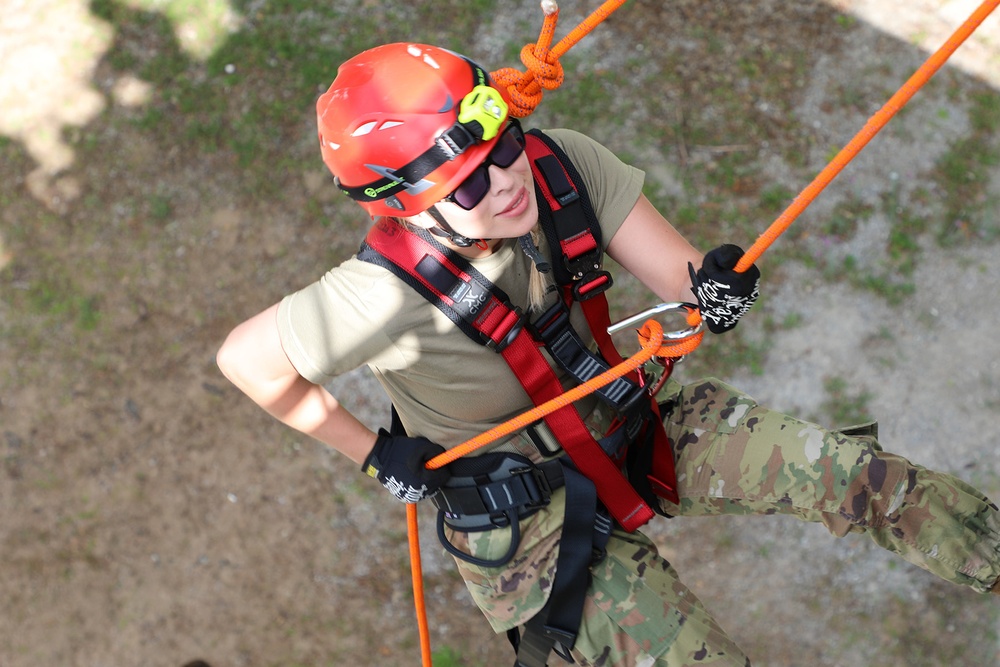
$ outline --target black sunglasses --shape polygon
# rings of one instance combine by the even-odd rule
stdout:
[[[520,125],[516,120],[512,120],[486,157],[484,161],[474,169],[452,193],[442,199],[454,203],[465,210],[471,210],[481,202],[490,189],[489,166],[495,165],[503,169],[510,167],[520,156],[524,152],[525,140],[524,135]]]

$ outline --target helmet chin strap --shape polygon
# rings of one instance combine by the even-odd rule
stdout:
[[[457,233],[453,229],[441,213],[437,210],[436,206],[432,206],[425,211],[437,222],[437,226],[429,228],[430,232],[439,237],[448,239],[453,244],[458,247],[465,248],[475,245],[481,248],[486,242],[482,239],[472,239]]]

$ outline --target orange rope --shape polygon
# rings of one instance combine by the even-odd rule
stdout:
[[[607,0],[553,47],[550,49],[558,18],[559,10],[555,1],[543,0],[542,7],[545,16],[538,40],[535,44],[528,43],[521,49],[520,58],[526,69],[525,73],[512,68],[502,68],[491,73],[495,83],[506,90],[510,99],[510,114],[521,119],[531,114],[542,100],[544,90],[554,90],[562,84],[565,75],[558,59],[628,0]]]
[[[432,663],[432,658],[423,584],[422,569],[419,541],[419,534],[417,508],[416,504],[410,502],[406,508],[408,541],[411,570],[411,577],[421,650],[422,664],[429,667]]]
[[[911,77],[865,125],[855,136],[795,199],[792,203],[757,240],[734,267],[737,272],[745,272],[759,257],[792,223],[812,202],[820,193],[934,74],[938,71],[954,52],[1000,4],[1000,0],[986,0],[952,35],[940,49],[931,55]]]

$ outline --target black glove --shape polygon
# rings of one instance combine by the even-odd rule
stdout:
[[[362,471],[376,479],[395,497],[403,502],[414,503],[431,496],[450,478],[450,473],[444,468],[432,470],[426,468],[425,464],[431,459],[445,451],[443,447],[424,438],[411,438],[403,436],[391,436],[385,429],[380,429],[375,445],[362,466]]]
[[[691,263],[687,264],[699,305],[702,317],[710,331],[717,334],[727,331],[735,327],[738,321],[752,306],[759,296],[759,286],[760,272],[755,264],[742,274],[733,270],[744,253],[737,245],[726,244],[710,251],[703,259],[702,266],[696,273]]]

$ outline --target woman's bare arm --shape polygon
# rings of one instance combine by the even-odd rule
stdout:
[[[665,302],[681,301],[696,302],[687,266],[690,261],[696,269],[701,265],[703,257],[657,210],[644,195],[640,197],[608,245],[608,254]]]
[[[230,333],[217,354],[217,362],[224,375],[250,398],[273,416],[287,425],[317,439],[361,464],[374,445],[376,435],[353,416],[326,389],[303,378],[290,362],[281,345],[276,320],[277,304],[239,325]]]

